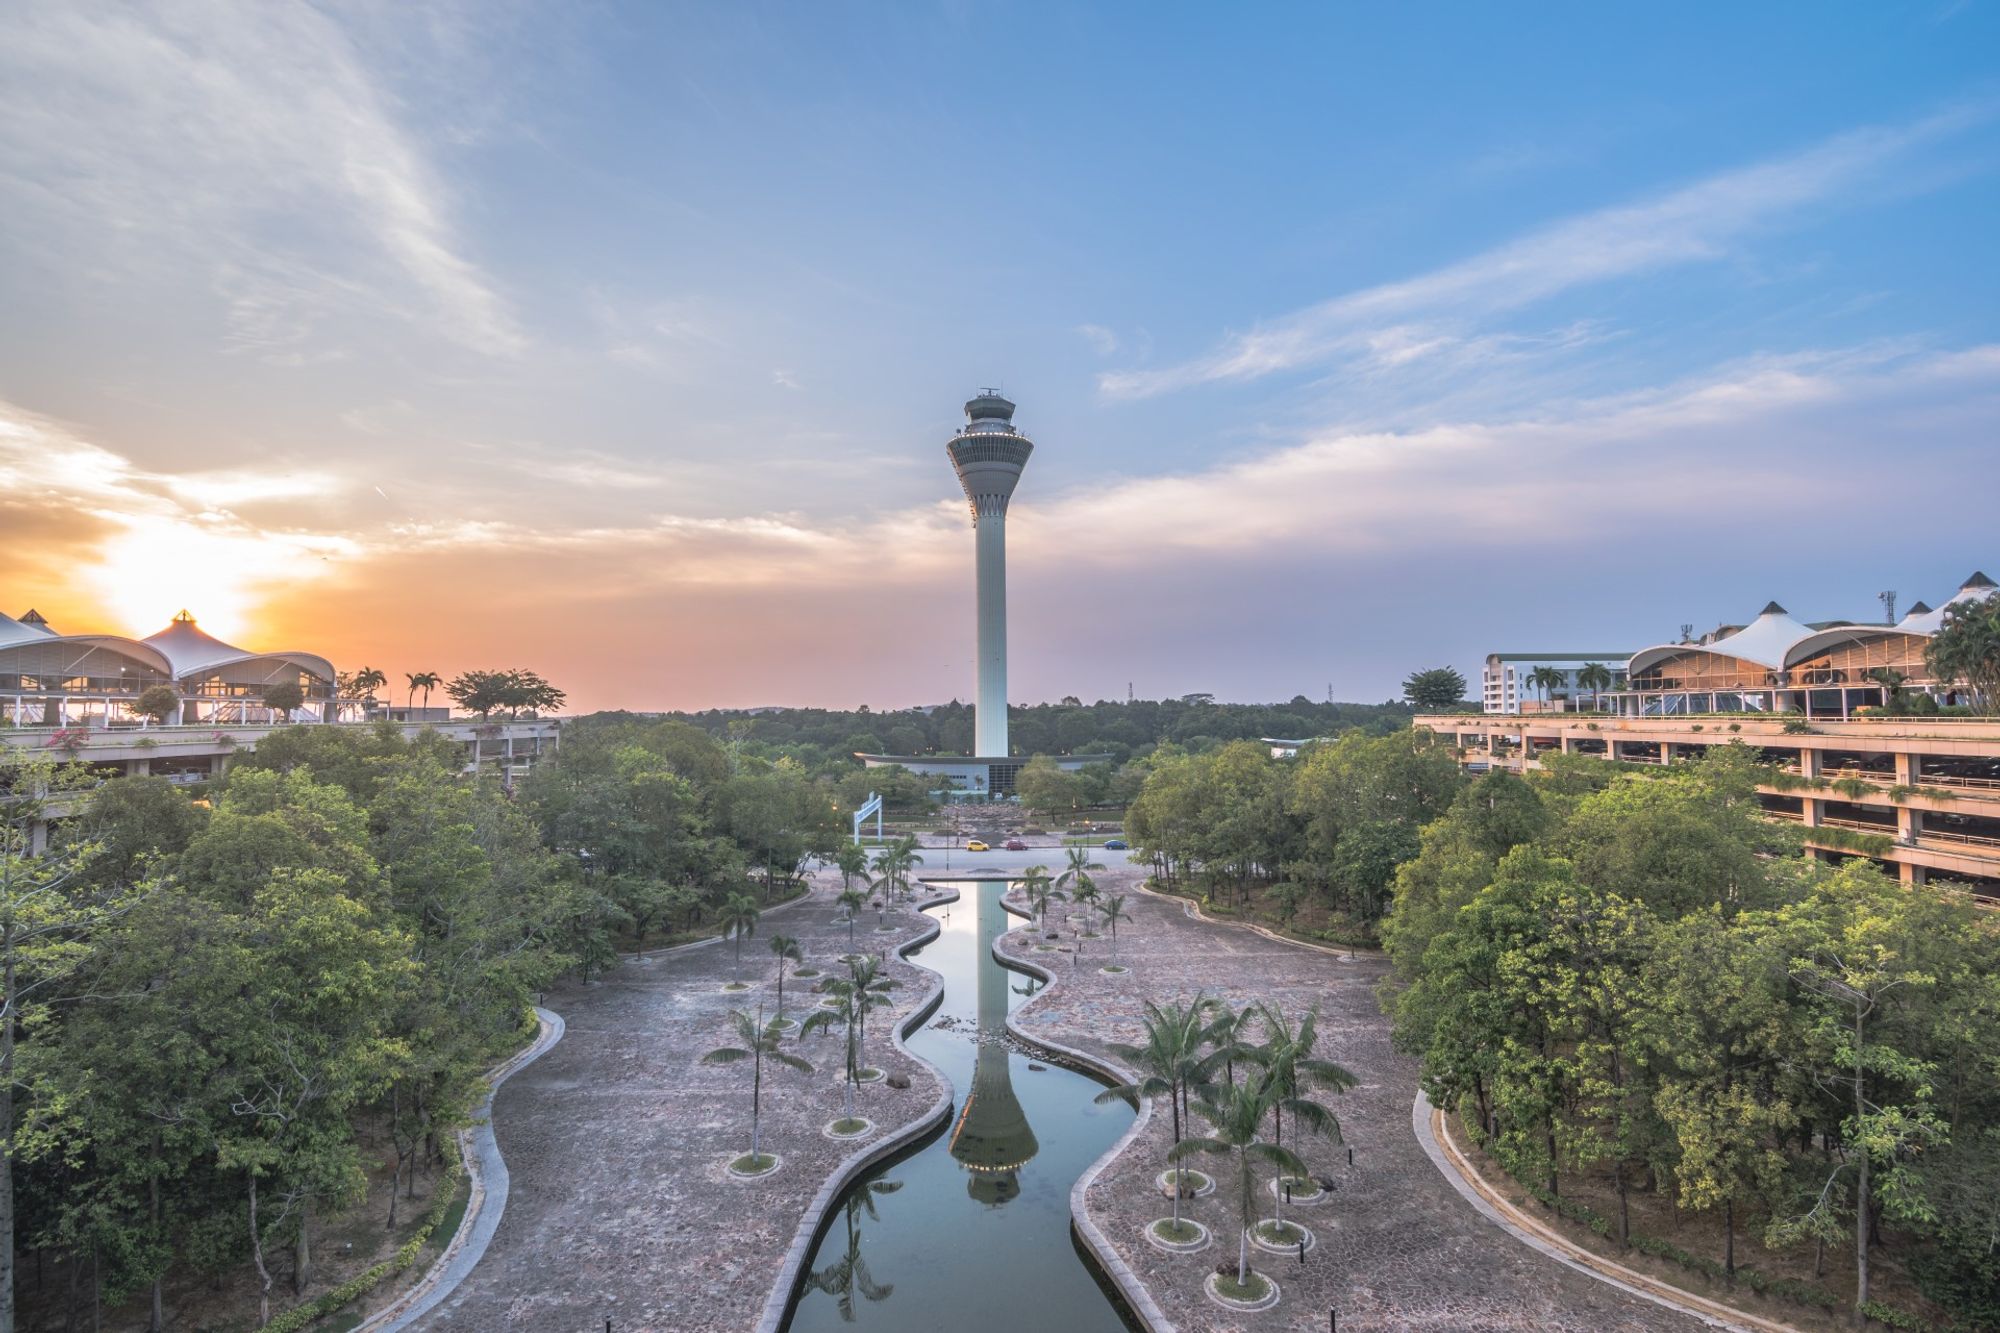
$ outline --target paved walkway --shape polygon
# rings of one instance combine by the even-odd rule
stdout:
[[[717,943],[624,964],[599,983],[569,987],[546,1000],[568,1023],[563,1041],[503,1085],[494,1099],[493,1124],[511,1183],[508,1203],[481,1261],[421,1324],[426,1330],[594,1333],[610,1318],[617,1332],[736,1330],[753,1328],[809,1203],[841,1161],[867,1141],[835,1143],[820,1128],[842,1112],[840,1040],[810,1039],[795,1049],[817,1066],[813,1075],[766,1068],[763,1140],[783,1163],[772,1175],[749,1183],[729,1177],[726,1163],[749,1148],[750,1068],[700,1064],[703,1052],[734,1041],[727,1011],[772,1002],[769,936],[780,932],[800,938],[810,967],[836,968],[849,938],[832,903],[839,877],[822,875],[807,900],[771,913],[744,947],[742,977],[760,983],[748,993],[722,990],[735,973],[729,945]],[[856,1106],[884,1135],[931,1108],[941,1090],[928,1068],[891,1048],[891,1026],[927,997],[936,975],[901,961],[891,963],[895,1006],[871,1016],[867,1061],[910,1080],[911,1087],[865,1086]],[[874,933],[875,913],[864,912],[855,937],[861,950],[887,952],[924,930],[927,920],[907,909],[889,912],[890,934]],[[788,1013],[813,1003],[809,982],[785,989]]]
[[[1374,994],[1388,966],[1377,956],[1347,957],[1274,940],[1244,928],[1191,921],[1180,901],[1130,891],[1138,872],[1121,868],[1103,875],[1137,919],[1118,932],[1123,977],[1099,972],[1108,941],[1091,941],[1081,965],[1066,954],[1037,953],[1025,927],[1003,938],[1002,952],[1032,958],[1057,974],[1057,983],[1016,1013],[1020,1028],[1113,1060],[1108,1043],[1139,1040],[1142,1001],[1189,998],[1199,989],[1239,1007],[1259,1000],[1281,1003],[1295,1014],[1316,1003],[1321,1007],[1322,1052],[1360,1077],[1360,1086],[1330,1100],[1356,1153],[1350,1169],[1343,1149],[1315,1142],[1306,1154],[1316,1173],[1334,1176],[1339,1188],[1318,1205],[1287,1210],[1315,1231],[1317,1242],[1302,1267],[1295,1257],[1256,1253],[1255,1266],[1278,1279],[1284,1298],[1270,1311],[1244,1315],[1222,1310],[1204,1295],[1200,1284],[1219,1261],[1235,1259],[1235,1204],[1225,1188],[1184,1208],[1215,1237],[1205,1251],[1169,1256],[1144,1240],[1144,1227],[1171,1207],[1155,1183],[1172,1137],[1169,1117],[1153,1115],[1130,1149],[1107,1165],[1084,1194],[1090,1217],[1180,1331],[1325,1330],[1335,1309],[1342,1329],[1686,1330],[1703,1323],[1606,1284],[1526,1246],[1474,1210],[1436,1169],[1410,1128],[1417,1065],[1394,1051]]]

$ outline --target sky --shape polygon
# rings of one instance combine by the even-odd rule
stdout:
[[[568,688],[574,708],[928,704],[972,695],[972,529],[942,449],[976,388],[1002,387],[1037,447],[1009,514],[1012,697],[1387,698],[1410,671],[1506,651],[1636,649],[1783,604],[1802,619],[1879,617],[1878,590],[1939,604],[1977,567],[2000,576],[2000,19],[1991,0],[1686,6],[929,4],[126,3],[0,6],[0,610],[39,609],[59,630],[151,634],[181,608],[243,647],[305,649],[391,673],[526,666]]]

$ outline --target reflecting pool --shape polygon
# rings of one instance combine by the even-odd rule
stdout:
[[[1003,1018],[1041,984],[992,960],[991,945],[1009,926],[1000,882],[965,883],[958,902],[932,909],[942,934],[910,958],[942,975],[945,990],[940,1008],[907,1045],[942,1071],[959,1099],[949,1124],[904,1156],[873,1169],[844,1194],[813,1252],[787,1326],[795,1333],[847,1330],[972,1333],[1018,1333],[1027,1315],[1040,1333],[1121,1333],[1128,1325],[1071,1241],[1069,1203],[1072,1184],[1129,1126],[1134,1112],[1123,1104],[1095,1105],[1102,1083],[1011,1049]]]

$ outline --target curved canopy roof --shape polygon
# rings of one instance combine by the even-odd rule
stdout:
[[[1734,658],[1775,671],[1784,670],[1788,651],[1794,644],[1813,633],[1809,627],[1791,618],[1784,608],[1773,600],[1751,624],[1736,632],[1706,644],[1666,644],[1644,649],[1631,658],[1627,675],[1635,676],[1672,656],[1689,653],[1702,653]]]
[[[11,649],[26,646],[43,647],[54,644],[73,644],[85,648],[94,647],[103,648],[123,655],[163,675],[173,675],[169,659],[157,649],[148,644],[118,636],[106,635],[55,635],[42,628],[18,621],[0,612],[0,655]]]
[[[177,680],[208,672],[239,662],[263,659],[282,659],[292,662],[301,669],[332,682],[337,674],[328,660],[317,655],[298,651],[252,652],[229,645],[200,630],[193,616],[184,608],[168,627],[144,640],[171,663],[171,672]]]
[[[1941,628],[1945,611],[1952,605],[1994,597],[1996,586],[1994,581],[1981,572],[1975,571],[1945,605],[1933,611],[1919,602],[1897,627],[1907,632],[1930,634]]]

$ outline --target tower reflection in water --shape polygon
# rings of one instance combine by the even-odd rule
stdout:
[[[992,1207],[1002,1206],[1020,1194],[1017,1171],[1036,1155],[1040,1145],[1011,1084],[1011,1051],[1004,1041],[1010,989],[1009,974],[998,966],[981,967],[977,990],[978,1045],[971,1087],[953,1127],[949,1153],[968,1172],[967,1191],[972,1198]],[[979,893],[977,900],[979,948],[985,952],[1007,928],[1006,913],[996,893]]]

